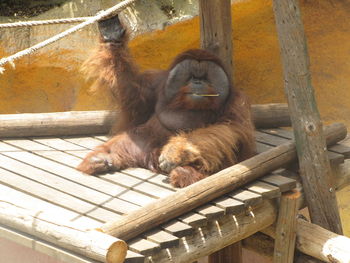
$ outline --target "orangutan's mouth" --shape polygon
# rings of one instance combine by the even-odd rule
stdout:
[[[195,96],[208,97],[216,97],[220,95],[220,94],[215,93],[217,94],[203,94],[193,93],[191,94]]]

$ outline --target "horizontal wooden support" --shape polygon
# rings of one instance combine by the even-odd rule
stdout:
[[[137,236],[146,230],[177,217],[196,208],[241,186],[260,177],[261,176],[279,168],[282,166],[290,163],[296,159],[296,150],[293,142],[292,141],[255,156],[243,162],[225,169],[202,180],[194,184],[180,190],[175,193],[147,205],[115,220],[107,223],[101,227],[104,232],[122,239],[127,240]],[[341,124],[334,124],[326,128],[325,132],[328,143],[334,143],[344,138],[347,134],[346,127]]]
[[[55,220],[42,219],[37,216],[41,214],[41,211],[34,211],[19,207],[17,205],[4,201],[0,201],[0,223],[12,228],[34,236],[79,254],[95,260],[110,263],[123,263],[127,252],[127,246],[125,242],[116,238],[94,230],[90,231],[86,231],[78,229],[64,223],[60,223]]]
[[[109,132],[114,122],[118,117],[118,113],[113,111],[74,111],[70,112],[40,113],[10,114],[6,114],[0,115],[0,137],[17,137],[40,136],[88,135],[89,134],[105,134]],[[252,108],[253,118],[255,121],[257,128],[264,127],[272,128],[273,127],[290,126],[290,119],[288,113],[288,109],[286,104],[268,104],[264,105],[253,105]]]
[[[206,226],[197,230],[191,235],[181,240],[178,246],[165,250],[161,250],[150,257],[147,262],[155,262],[160,263],[171,262],[182,263],[193,262],[198,259],[213,253],[225,247],[249,236],[260,230],[264,225],[267,226],[271,225],[276,219],[277,215],[277,209],[275,203],[270,200],[266,200],[257,207],[253,208],[249,213],[242,213],[236,216],[228,215],[223,217],[218,221],[212,221]]]

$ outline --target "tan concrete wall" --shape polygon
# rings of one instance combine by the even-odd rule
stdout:
[[[37,112],[105,109],[107,104],[104,94],[93,94],[88,90],[92,83],[87,83],[79,72],[79,67],[84,59],[92,52],[96,42],[96,27],[94,26],[69,37],[29,57],[24,58],[16,63],[16,69],[7,68],[5,74],[0,76],[0,113]],[[344,121],[350,128],[350,2],[338,0],[315,0],[311,1],[301,0],[304,23],[308,40],[313,82],[320,112],[325,121]],[[233,5],[235,84],[246,92],[254,103],[285,102],[282,72],[273,14],[270,0],[241,0]],[[133,55],[143,69],[154,68],[166,68],[177,53],[189,48],[199,47],[199,22],[197,17],[154,32],[137,36],[130,44]],[[10,54],[19,49],[42,40],[68,27],[66,24],[57,26],[45,26],[23,30],[0,30],[0,56]],[[140,33],[155,28],[162,28],[169,18],[154,5],[147,6],[151,1],[142,1],[145,5],[136,10],[129,10],[128,20],[140,24],[134,29]],[[91,15],[101,8],[111,6],[113,1],[73,0],[40,16],[39,18]],[[347,235],[350,235],[350,188],[345,188],[339,196],[342,217]],[[180,19],[194,14],[197,7],[196,2],[191,0],[175,1],[168,1],[188,5],[187,11],[182,15],[181,6],[175,9]]]

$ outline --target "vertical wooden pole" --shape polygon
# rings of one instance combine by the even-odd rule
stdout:
[[[322,130],[322,125],[316,103],[311,82],[311,77],[309,67],[309,60],[305,35],[302,23],[298,0],[273,0],[273,4],[284,70],[285,86],[285,91],[287,96],[290,113],[295,136],[296,145],[304,190],[309,209],[312,222],[336,233],[342,234],[342,230],[338,208],[334,189],[331,183],[331,170],[329,161],[326,152],[326,146]]]
[[[233,49],[232,40],[232,28],[231,5],[231,0],[199,0],[199,13],[200,21],[201,43],[201,48],[211,51],[223,61],[225,68],[231,79],[233,80],[233,70],[232,53]],[[209,263],[238,263],[242,262],[242,249],[241,242],[236,243],[216,252],[209,256]]]
[[[232,27],[231,4],[231,0],[199,0],[199,14],[200,22],[201,44],[201,48],[205,49],[210,51],[220,58],[223,62],[228,73],[232,77],[233,68],[232,57],[233,52],[232,37]]]
[[[279,211],[276,228],[276,234],[274,250],[274,254],[273,263],[293,263],[295,248],[296,233],[297,219],[297,215],[299,208],[299,200],[301,197],[301,193],[295,190],[286,193],[281,196]]]

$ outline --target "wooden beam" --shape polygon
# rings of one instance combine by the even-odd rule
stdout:
[[[7,226],[39,238],[84,256],[100,261],[110,263],[123,263],[127,252],[127,246],[125,242],[116,238],[97,231],[83,231],[65,223],[59,223],[55,217],[53,220],[46,219],[44,220],[36,216],[43,211],[31,211],[8,202],[0,201],[0,222]]]
[[[206,203],[243,185],[258,178],[259,177],[280,167],[295,161],[296,153],[294,142],[290,142],[272,149],[240,163],[223,170],[198,182],[180,190],[173,194],[149,204],[118,219],[107,223],[101,227],[102,231],[106,233],[122,239],[127,240],[138,235],[144,231],[190,211],[199,206]],[[342,139],[346,136],[346,129],[344,125],[340,124],[333,124],[326,129],[328,142],[336,142]]]
[[[231,0],[199,0],[199,11],[200,25],[201,47],[202,48],[210,51],[220,58],[223,62],[226,70],[230,77],[232,78],[233,67],[232,58],[232,28],[231,5]]]
[[[298,0],[273,0],[273,6],[275,15],[284,71],[285,87],[293,127],[295,135],[296,145],[303,184],[312,222],[332,231],[341,234],[342,228],[334,188],[331,184],[331,169],[329,160],[326,151],[326,146],[322,129],[322,125],[316,103],[312,86],[310,73],[306,39],[303,28]]]
[[[274,252],[274,256],[273,263],[293,263],[294,261],[295,244],[296,236],[296,224],[297,214],[299,210],[299,200],[301,197],[301,193],[295,190],[285,193],[281,196],[279,209],[277,222],[275,244]]]

